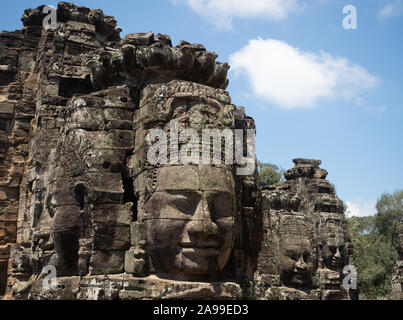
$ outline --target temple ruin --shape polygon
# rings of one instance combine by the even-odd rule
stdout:
[[[129,299],[323,299],[350,299],[342,284],[344,266],[348,265],[352,250],[344,214],[344,203],[336,196],[333,185],[326,180],[327,172],[319,167],[320,160],[294,159],[295,167],[285,172],[285,181],[261,190],[258,186],[257,165],[251,175],[237,175],[234,164],[167,163],[153,166],[147,159],[147,135],[153,128],[169,133],[171,121],[176,121],[180,129],[256,130],[253,119],[247,116],[244,108],[233,105],[227,90],[229,65],[216,61],[218,56],[201,45],[182,41],[174,47],[168,34],[131,33],[122,39],[116,20],[100,11],[60,1],[57,10],[57,28],[43,28],[43,6],[25,11],[22,18],[23,30],[0,33],[0,295],[7,299],[65,299],[70,300]],[[56,278],[51,278],[52,270],[56,271]]]

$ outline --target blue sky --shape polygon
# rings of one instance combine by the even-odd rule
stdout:
[[[329,171],[328,179],[336,185],[338,196],[349,204],[351,210],[355,215],[374,214],[374,204],[383,192],[392,192],[403,187],[403,89],[403,40],[403,0],[181,0],[153,0],[143,1],[121,0],[110,1],[96,0],[74,2],[93,8],[100,8],[107,14],[115,16],[123,30],[122,34],[151,31],[170,34],[175,46],[181,40],[204,44],[206,48],[219,54],[218,60],[231,62],[229,91],[235,104],[246,107],[247,113],[255,118],[257,126],[257,154],[260,161],[274,163],[285,169],[291,168],[295,157],[321,158],[323,167]],[[20,18],[25,8],[36,7],[42,4],[57,5],[57,1],[2,1],[0,16],[0,30],[21,29]],[[344,18],[343,9],[345,5],[354,5],[357,10],[358,30],[344,30],[342,23]]]

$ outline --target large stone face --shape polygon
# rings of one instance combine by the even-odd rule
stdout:
[[[165,178],[158,173],[156,180],[159,190],[154,193],[144,205],[145,221],[147,232],[147,251],[150,255],[152,266],[155,271],[170,274],[180,273],[187,274],[198,274],[202,275],[215,274],[222,271],[226,265],[233,248],[235,235],[235,222],[236,210],[233,184],[227,185],[225,179],[232,176],[232,172],[221,170],[217,168],[211,168],[208,176],[203,176],[203,167],[195,166],[191,170],[195,172],[196,179],[194,188],[182,187],[180,183],[167,185]],[[189,178],[181,166],[164,168],[168,177],[177,177],[183,181]],[[202,180],[211,176],[218,180],[213,183],[209,181]]]
[[[24,30],[0,34],[0,280],[0,295],[15,299],[280,299],[325,299],[345,297],[340,288],[340,272],[348,257],[348,241],[342,203],[335,195],[333,186],[325,180],[327,172],[319,168],[320,161],[295,159],[296,166],[285,174],[287,181],[263,191],[263,201],[257,185],[257,166],[248,176],[238,175],[232,151],[235,143],[226,133],[236,130],[255,130],[254,120],[245,115],[244,108],[233,105],[227,91],[229,64],[216,62],[217,55],[200,45],[183,41],[173,47],[169,36],[150,32],[129,34],[123,40],[115,19],[96,10],[61,2],[57,8],[58,26],[55,30],[42,28],[43,7],[26,10],[23,16]],[[178,133],[191,129],[200,139],[205,129],[220,131],[230,148],[215,148],[208,135],[210,149],[203,149],[198,139]],[[150,134],[156,130],[165,135],[159,142],[177,142],[178,146],[159,149],[155,155],[169,159],[158,163],[150,163]],[[58,287],[47,286],[48,270],[56,272]],[[250,150],[245,138],[241,150]],[[175,161],[180,154],[183,162]],[[251,161],[257,163],[253,153]]]
[[[249,125],[242,114],[236,124],[235,117],[240,110],[230,103],[230,98],[225,91],[192,82],[173,80],[168,83],[147,85],[140,93],[141,98],[139,107],[134,116],[134,126],[136,130],[135,149],[133,157],[129,160],[129,170],[133,176],[135,191],[139,199],[137,218],[147,231],[145,251],[149,272],[165,277],[182,280],[219,279],[245,273],[254,258],[252,254],[241,262],[237,261],[236,254],[243,254],[242,247],[248,244],[242,240],[242,223],[244,209],[240,191],[244,190],[244,179],[236,176],[233,164],[222,164],[208,165],[201,162],[204,152],[199,144],[199,140],[190,143],[191,154],[185,157],[185,163],[177,161],[185,141],[180,138],[179,133],[191,129],[201,138],[203,129],[235,129],[243,126],[253,128],[253,124]],[[157,167],[153,166],[148,162],[146,137],[150,131],[157,129],[166,134],[170,141],[177,140],[181,147],[174,148],[170,145],[160,153],[167,156],[167,161]],[[257,201],[250,204],[257,213]],[[173,128],[176,128],[178,135],[175,139]]]

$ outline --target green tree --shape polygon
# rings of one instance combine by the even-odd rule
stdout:
[[[354,246],[353,261],[358,273],[358,281],[361,292],[371,299],[388,295],[391,291],[391,276],[398,256],[396,248],[399,240],[399,233],[402,229],[403,205],[403,191],[398,191],[393,194],[383,194],[376,204],[377,212],[376,216],[358,217],[353,217],[348,219],[350,231],[351,239]]]
[[[358,229],[361,235],[362,234],[370,234],[374,232],[376,228],[375,225],[375,221],[376,217],[374,216],[366,216],[362,217],[354,217],[354,219],[358,225]]]
[[[266,163],[258,162],[259,176],[259,182],[261,187],[266,187],[279,182],[281,181],[284,171],[276,165],[268,163]]]
[[[392,194],[383,194],[378,201],[376,206],[377,210],[377,214],[375,220],[375,227],[379,234],[381,234],[391,239],[392,243],[396,246],[398,245],[400,228],[402,227],[403,221],[403,189]]]
[[[373,299],[386,296],[391,293],[391,276],[397,257],[397,252],[390,239],[373,231],[368,234],[368,230],[374,230],[373,226],[368,228],[363,222],[364,220],[371,221],[375,219],[363,219],[356,217],[348,219],[350,230],[351,240],[354,246],[353,257],[353,263],[357,270],[358,276],[358,284],[361,292],[369,298]]]

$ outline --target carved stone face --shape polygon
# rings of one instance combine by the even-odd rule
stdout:
[[[336,270],[340,269],[343,265],[343,262],[345,254],[345,247],[344,243],[340,240],[336,238],[331,238],[327,240],[326,244],[324,244],[322,248],[322,253],[321,251],[323,262],[325,267],[332,270]]]
[[[343,231],[341,218],[338,215],[329,213],[322,213],[321,216],[325,222],[321,229],[321,233],[324,238],[322,241],[321,250],[321,255],[323,262],[324,267],[329,269],[338,271],[343,265],[346,254],[345,245],[344,233]]]
[[[308,239],[294,238],[285,238],[281,244],[281,256],[280,260],[281,264],[280,277],[283,285],[293,287],[305,287],[309,286],[314,267],[311,255],[312,255],[312,249],[310,241]]]
[[[344,246],[331,246],[325,245],[322,251],[322,255],[324,262],[325,267],[326,267],[333,270],[334,269],[340,268],[342,265],[342,256],[344,248]]]
[[[235,231],[235,215],[236,211],[232,173],[228,169],[209,166],[187,165],[189,166],[175,166],[159,168],[156,190],[146,202],[144,206],[147,235],[147,250],[154,273],[174,275],[180,278],[185,278],[189,276],[212,276],[222,271],[229,259],[233,247]]]

